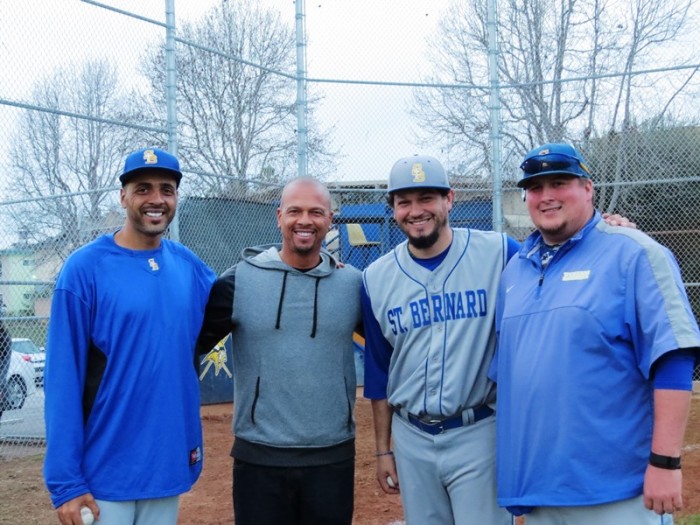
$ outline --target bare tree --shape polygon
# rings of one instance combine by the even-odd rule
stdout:
[[[605,209],[616,209],[620,195],[624,168],[636,159],[636,152],[629,156],[629,151],[634,151],[637,134],[635,128],[635,120],[645,120],[647,129],[655,123],[663,130],[663,125],[669,117],[674,117],[670,112],[671,104],[697,73],[697,69],[692,70],[681,80],[680,84],[667,91],[666,95],[659,96],[658,90],[640,89],[633,72],[636,68],[654,64],[657,57],[655,52],[658,47],[676,38],[687,22],[687,17],[691,3],[683,1],[662,2],[657,0],[634,0],[629,7],[626,18],[629,22],[629,27],[626,33],[627,41],[620,49],[625,52],[623,70],[625,75],[620,78],[611,118],[606,131],[610,134],[619,131],[620,136],[615,153],[616,160],[612,174],[606,182],[614,182],[609,186],[601,186],[599,193],[599,201],[605,204]],[[635,101],[643,108],[649,108],[648,112],[635,115],[632,108]],[[652,105],[644,104],[643,96],[652,96]],[[652,88],[658,88],[660,84],[656,82]]]
[[[634,75],[634,71],[647,66],[658,67],[663,63],[659,51],[675,42],[690,27],[688,15],[692,0],[632,0],[627,4],[603,0],[504,0],[499,3],[499,76],[501,83],[502,127],[506,165],[515,167],[523,152],[538,144],[551,141],[570,141],[585,150],[591,138],[611,133],[623,133],[634,119],[634,107],[644,118],[672,109],[669,105],[689,83],[695,72],[675,75],[675,81],[669,81],[668,75]],[[434,83],[464,84],[468,88],[423,88],[416,91],[413,113],[422,121],[421,128],[460,150],[460,154],[469,161],[469,171],[484,175],[489,173],[488,70],[487,0],[471,2],[454,2],[442,22],[441,30],[430,49],[435,72],[428,80]],[[677,51],[674,55],[677,66],[680,61]]]
[[[223,2],[215,6],[199,21],[183,25],[177,34],[181,39],[196,45],[178,45],[177,77],[179,136],[179,150],[183,163],[201,176],[200,191],[210,195],[229,195],[246,193],[248,180],[279,182],[295,172],[296,125],[295,108],[296,85],[293,79],[278,73],[295,70],[295,37],[293,29],[281,19],[279,13],[262,8],[254,0]],[[310,127],[310,162],[313,174],[323,176],[332,166],[327,139]],[[158,66],[144,71],[151,83],[151,107],[164,107],[164,67]],[[150,50],[148,64],[163,64],[163,47]]]
[[[106,61],[97,60],[87,62],[77,69],[71,66],[59,70],[35,84],[30,103],[44,110],[26,110],[20,115],[17,127],[11,138],[9,165],[11,176],[9,184],[10,194],[16,199],[25,201],[11,206],[10,219],[24,241],[37,243],[60,238],[56,245],[61,257],[96,235],[107,209],[116,203],[108,197],[115,192],[104,191],[118,183],[117,176],[130,142],[130,132],[121,126],[105,122],[123,116],[123,108],[128,106],[119,92],[116,69]]]

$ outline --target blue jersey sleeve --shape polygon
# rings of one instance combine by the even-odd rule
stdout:
[[[385,399],[387,395],[386,391],[387,387],[389,366],[393,349],[383,335],[379,324],[373,313],[370,299],[363,284],[361,294],[362,317],[365,335],[365,359],[364,382],[364,396],[369,399]]]
[[[666,353],[659,358],[653,365],[654,380],[654,389],[682,390],[692,390],[692,377],[696,359],[695,351],[690,349],[681,349]]]
[[[507,235],[507,259],[509,262],[511,258],[517,254],[520,249],[521,245],[518,241],[514,239]]]
[[[498,382],[497,373],[497,362],[499,355],[498,343],[501,323],[504,306],[504,302],[505,296],[502,284],[498,290],[496,300],[495,323],[495,327],[497,342],[496,350],[493,357],[486,375],[493,381],[497,383]]]
[[[503,291],[500,286],[496,302],[496,315],[495,322],[497,335],[500,328],[500,323],[503,310]],[[507,235],[507,261],[508,261],[517,254],[521,247],[521,244],[516,240]],[[492,381],[497,382],[497,366],[498,350],[497,350],[490,364],[487,374]]]
[[[73,293],[60,288],[55,291],[52,302],[51,319],[47,342],[45,377],[45,416],[47,448],[44,465],[44,477],[55,508],[69,500],[89,492],[81,467],[83,455],[84,429],[82,398],[82,386],[85,381],[87,357],[90,337],[90,311],[87,305]]]

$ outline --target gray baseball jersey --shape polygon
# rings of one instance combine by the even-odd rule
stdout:
[[[495,386],[487,377],[487,370],[495,349],[494,314],[498,284],[508,256],[508,242],[505,234],[475,230],[454,229],[452,245],[444,261],[432,272],[412,259],[405,241],[367,268],[364,274],[365,289],[370,300],[374,316],[378,322],[384,337],[394,349],[391,356],[386,394],[390,405],[400,407],[417,416],[446,417],[495,400]]]

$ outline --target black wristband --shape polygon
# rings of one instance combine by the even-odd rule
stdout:
[[[672,470],[681,469],[681,458],[661,455],[651,452],[649,458],[649,464],[655,467],[665,469]]]

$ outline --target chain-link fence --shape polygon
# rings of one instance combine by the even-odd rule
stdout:
[[[68,253],[103,233],[117,229],[124,221],[116,183],[126,152],[148,145],[176,148],[185,170],[177,218],[170,231],[219,273],[236,262],[244,246],[280,241],[275,212],[284,181],[297,173],[300,157],[309,174],[325,179],[333,193],[335,220],[326,244],[340,259],[362,268],[403,238],[384,201],[386,176],[396,158],[421,151],[443,160],[457,191],[451,224],[483,229],[500,229],[521,240],[532,230],[519,190],[515,186],[518,161],[529,148],[548,141],[575,142],[592,166],[598,208],[623,214],[672,250],[678,259],[695,314],[700,314],[700,117],[691,101],[698,95],[697,68],[683,42],[694,42],[692,21],[698,14],[693,3],[659,1],[650,20],[631,3],[615,12],[588,16],[598,3],[577,3],[579,9],[561,18],[553,3],[537,0],[525,12],[509,2],[499,2],[497,20],[493,16],[494,2],[392,2],[388,0],[315,4],[302,11],[309,39],[298,40],[299,1],[280,12],[273,2],[202,2],[196,14],[186,2],[164,2],[190,14],[177,19],[175,39],[167,40],[163,1],[119,1],[119,9],[92,1],[23,4],[15,13],[8,3],[0,21],[0,52],[6,65],[0,85],[0,185],[0,278],[1,316],[18,350],[12,370],[12,401],[0,418],[0,452],[43,444],[43,392],[41,378],[54,279]],[[229,368],[203,364],[202,381],[231,381]],[[297,50],[306,51],[305,60],[297,61]],[[496,39],[488,39],[492,27],[497,27]]]

